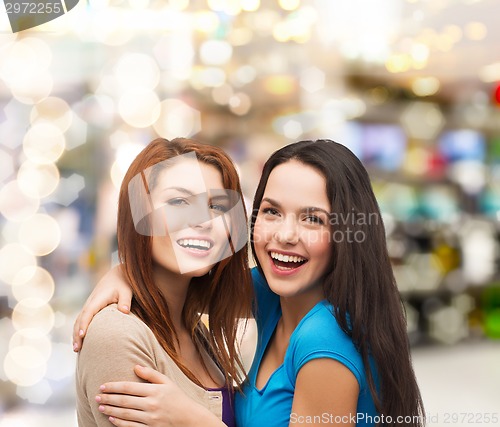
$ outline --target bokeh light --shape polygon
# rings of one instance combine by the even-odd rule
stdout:
[[[234,93],[233,88],[228,84],[224,84],[224,85],[216,87],[212,90],[212,98],[217,104],[222,105],[227,105],[229,102]]]
[[[484,23],[480,22],[469,22],[465,27],[465,34],[468,39],[475,41],[479,41],[483,40],[486,36],[488,31],[486,26]]]
[[[429,335],[436,340],[446,344],[454,344],[467,336],[467,320],[463,313],[458,310],[454,307],[443,307],[438,309],[429,315]]]
[[[43,121],[49,122],[59,128],[62,132],[66,132],[72,123],[73,114],[67,102],[60,98],[54,97],[48,97],[34,106],[31,112],[31,122],[32,124]]]
[[[38,210],[40,202],[38,198],[29,197],[22,191],[18,181],[17,180],[13,180],[4,185],[0,190],[0,213],[7,219],[11,221],[22,221],[33,215]]]
[[[45,374],[47,367],[43,356],[38,349],[31,346],[19,346],[11,349],[4,360],[4,369],[9,380],[15,384],[22,386],[30,386],[39,382]]]
[[[222,12],[228,15],[238,15],[241,11],[241,7],[240,0],[208,0],[208,5],[213,11]]]
[[[18,271],[14,276],[12,283],[12,295],[19,301],[30,297],[35,298],[37,302],[41,305],[48,303],[54,294],[55,286],[54,279],[48,271],[38,266],[27,266]]]
[[[23,347],[36,348],[45,362],[49,360],[52,352],[52,344],[48,335],[37,329],[30,328],[32,329],[22,329],[14,333],[11,338],[9,342],[9,351],[17,347]]]
[[[0,279],[9,284],[13,284],[16,276],[19,272],[21,270],[27,267],[33,267],[37,264],[35,256],[31,253],[23,246],[17,243],[9,243],[0,248]]]
[[[145,54],[135,53],[125,53],[118,61],[114,70],[114,74],[121,89],[124,90],[129,90],[133,88],[139,87],[152,90],[158,85],[160,77],[160,72],[157,62],[150,56]]]
[[[57,187],[60,177],[59,169],[53,163],[41,164],[34,163],[30,161],[26,161],[19,168],[17,176],[17,182],[20,190],[26,195],[36,199],[45,197],[53,193]]]
[[[287,95],[295,91],[297,86],[297,83],[295,79],[287,75],[275,75],[267,77],[264,81],[264,89],[268,92],[273,95]]]
[[[19,241],[22,244],[36,256],[44,256],[54,251],[57,246],[59,245],[61,237],[61,231],[56,220],[50,216],[45,214],[36,214],[24,221],[21,225],[19,233]]]
[[[229,104],[231,112],[235,114],[240,116],[244,115],[248,113],[250,109],[252,104],[251,99],[246,93],[238,92],[231,96],[229,100]]]
[[[1,183],[6,179],[10,177],[14,172],[14,168],[12,155],[8,153],[1,148],[0,149],[0,183]]]
[[[52,91],[54,83],[52,77],[48,71],[45,70],[40,72],[34,72],[31,74],[25,73],[21,73],[11,78],[9,84],[14,98],[26,104],[35,104],[40,101],[49,96]]]
[[[161,110],[160,101],[156,93],[151,90],[138,88],[125,92],[120,98],[118,105],[118,110],[120,115],[125,122],[134,127],[143,128],[150,126],[158,119]]]
[[[279,5],[285,10],[290,11],[297,9],[300,5],[300,0],[278,0]]]
[[[113,163],[110,170],[110,176],[113,184],[116,189],[119,189],[122,181],[131,163],[144,147],[143,145],[131,142],[125,142],[120,144],[117,148],[116,155],[116,159]]]
[[[201,116],[199,111],[193,108],[182,101],[175,99],[166,99],[161,104],[161,111],[160,116],[154,125],[156,132],[163,137],[169,139],[177,137],[180,135],[187,137],[191,136],[197,133],[201,130]]]
[[[53,163],[57,161],[64,151],[65,147],[65,139],[63,134],[59,128],[50,123],[43,122],[34,124],[27,132],[23,141],[23,150],[26,156],[34,163],[43,164]]]
[[[436,137],[443,127],[445,123],[443,115],[438,105],[432,103],[418,102],[414,102],[406,108],[401,117],[401,122],[403,127],[411,138],[426,140],[431,140]]]
[[[240,0],[241,6],[244,11],[255,11],[260,7],[261,1],[259,0]]]
[[[317,67],[309,67],[302,73],[300,81],[300,86],[304,88],[308,92],[313,93],[318,91],[324,88],[325,84],[325,73]]]
[[[438,79],[434,77],[419,77],[414,80],[412,84],[412,89],[415,94],[422,97],[434,95],[439,91],[440,87],[440,83]]]
[[[41,301],[36,298],[30,298],[32,297],[21,300],[14,308],[12,314],[12,322],[14,327],[17,331],[25,329],[34,329],[38,330],[42,333],[48,333],[53,329],[55,318],[53,308],[48,304],[41,304]]]
[[[200,58],[202,62],[208,65],[222,65],[227,63],[230,61],[232,53],[232,47],[227,41],[221,40],[207,40],[201,44],[200,49]]]

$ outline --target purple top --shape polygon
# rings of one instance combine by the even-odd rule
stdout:
[[[234,414],[233,396],[230,392],[227,387],[222,387],[220,388],[207,388],[207,391],[220,391],[222,394],[222,421],[229,427],[234,427],[236,426]]]

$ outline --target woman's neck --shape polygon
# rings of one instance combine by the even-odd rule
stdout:
[[[283,329],[286,334],[290,335],[295,329],[306,314],[320,301],[324,299],[322,292],[314,292],[310,293],[306,293],[290,297],[280,297],[280,302],[282,314],[282,318],[281,320]]]
[[[170,314],[174,327],[179,334],[184,328],[182,320],[182,314],[191,278],[191,277],[172,272],[165,269],[157,265],[153,265],[153,278],[155,283],[167,302]]]

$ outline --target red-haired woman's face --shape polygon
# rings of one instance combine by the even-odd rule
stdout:
[[[152,251],[153,259],[157,266],[172,272],[193,277],[204,275],[219,261],[230,255],[228,240],[229,231],[228,216],[223,214],[231,208],[231,202],[224,188],[221,174],[216,167],[196,160],[189,159],[179,161],[160,172],[154,188],[151,192],[151,198],[156,214],[155,221],[158,221],[158,214],[165,230],[164,236],[152,236]]]

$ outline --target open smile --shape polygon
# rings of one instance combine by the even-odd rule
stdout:
[[[308,262],[308,259],[304,257],[297,254],[292,253],[280,252],[272,250],[268,252],[273,270],[274,271],[279,274],[291,274],[297,271]]]
[[[176,241],[177,244],[184,250],[190,254],[196,256],[205,256],[209,254],[215,243],[212,240],[203,238],[184,238]]]

